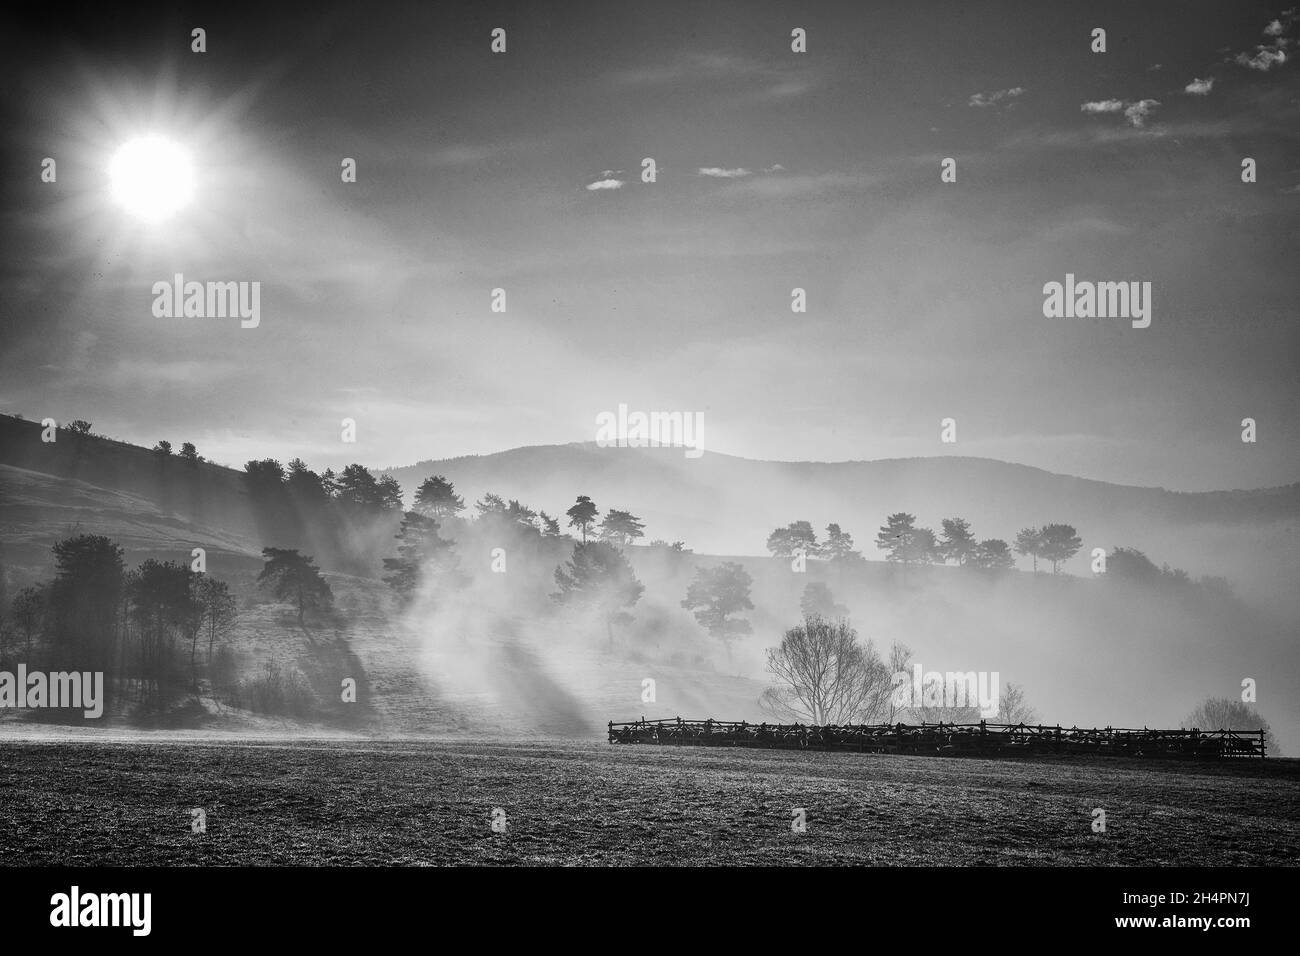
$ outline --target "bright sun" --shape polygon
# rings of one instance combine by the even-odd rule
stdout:
[[[168,218],[188,204],[194,190],[194,173],[190,153],[176,142],[161,136],[152,135],[131,140],[120,147],[111,160],[109,171],[113,199],[128,212],[148,222],[158,222]]]

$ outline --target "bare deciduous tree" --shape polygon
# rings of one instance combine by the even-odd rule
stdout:
[[[1028,705],[1023,686],[1008,682],[1000,695],[999,702],[999,712],[996,719],[998,723],[1009,724],[1035,724],[1039,719],[1036,711]]]
[[[1241,701],[1228,698],[1209,698],[1202,702],[1183,722],[1185,727],[1210,731],[1227,729],[1236,730],[1264,730],[1266,751],[1276,756],[1280,750],[1269,724],[1263,719],[1255,708]]]
[[[767,668],[777,681],[760,696],[760,705],[782,720],[792,720],[820,725],[871,722],[882,719],[889,706],[892,673],[869,641],[865,646],[858,641],[856,631],[844,620],[832,622],[815,615],[786,632],[780,645],[767,651]]]

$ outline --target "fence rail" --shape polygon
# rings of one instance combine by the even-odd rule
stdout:
[[[677,718],[608,723],[609,743],[693,746],[723,746],[948,755],[1089,754],[1219,760],[1265,757],[1266,745],[1264,730],[1089,728],[1020,724],[977,723],[817,725],[736,722]]]

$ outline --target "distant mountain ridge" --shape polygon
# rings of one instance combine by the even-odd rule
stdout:
[[[1258,490],[1187,492],[1113,484],[990,459],[955,456],[828,463],[759,461],[712,453],[691,461],[678,449],[601,448],[592,443],[525,447],[488,455],[432,460],[388,470],[409,494],[430,474],[445,474],[470,503],[488,490],[561,516],[577,494],[590,495],[602,510],[611,507],[631,510],[645,521],[647,538],[681,539],[699,552],[763,555],[767,533],[794,520],[810,520],[821,535],[829,522],[841,524],[868,558],[880,557],[873,540],[886,515],[901,510],[917,515],[918,524],[938,529],[942,518],[960,516],[971,521],[975,535],[1012,541],[1020,528],[1051,522],[1072,523],[1084,539],[1085,548],[1070,569],[1085,574],[1084,557],[1094,547],[1134,546],[1144,550],[1158,563],[1165,561],[1198,574],[1223,574],[1226,564],[1236,567],[1243,552],[1267,551],[1300,567],[1294,532],[1300,528],[1300,483]]]
[[[1139,547],[1158,563],[1167,562],[1196,574],[1222,574],[1240,583],[1289,594],[1300,567],[1300,483],[1258,490],[1183,492],[1113,484],[990,459],[955,456],[820,463],[760,461],[707,452],[699,459],[687,459],[680,448],[603,448],[591,443],[521,447],[491,454],[427,460],[406,467],[372,470],[398,478],[409,503],[422,479],[444,473],[470,505],[487,491],[523,501],[560,519],[579,493],[591,496],[602,512],[612,507],[630,510],[646,523],[646,539],[681,540],[699,553],[761,555],[770,530],[797,520],[810,520],[821,536],[828,522],[840,523],[868,559],[880,558],[873,539],[887,514],[906,510],[937,531],[942,518],[960,516],[970,521],[977,537],[1013,540],[1019,528],[1061,521],[1077,527],[1085,546],[1066,570],[1086,574],[1092,548]],[[164,459],[146,448],[95,436],[75,438],[61,431],[58,443],[40,442],[40,424],[0,415],[0,464],[140,496],[189,521],[218,528],[227,536],[245,538],[255,554],[254,525],[242,471],[213,464]],[[39,521],[38,508],[24,520]]]

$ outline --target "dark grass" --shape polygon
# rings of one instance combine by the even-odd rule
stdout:
[[[1283,760],[1227,765],[1180,764],[1122,759],[995,760],[564,743],[246,741],[190,743],[64,741],[0,743],[0,863],[81,865],[464,864],[1295,865],[1300,857],[1300,761]],[[206,810],[207,833],[191,833],[190,809]],[[795,834],[790,826],[794,807],[806,808],[807,832]],[[494,807],[506,810],[507,833],[492,832]],[[1106,810],[1106,833],[1092,832],[1093,808]]]

